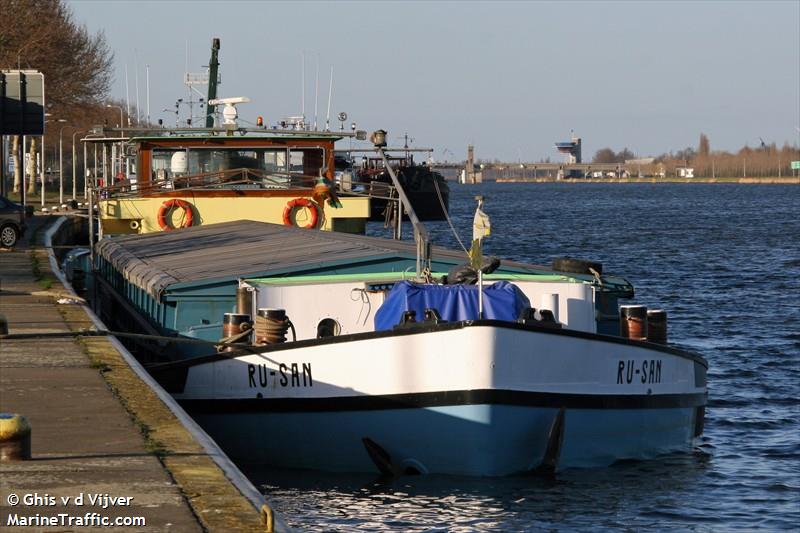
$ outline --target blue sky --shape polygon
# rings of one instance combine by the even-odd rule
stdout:
[[[174,125],[175,114],[162,111],[188,95],[183,82],[188,42],[190,72],[202,72],[208,63],[211,38],[220,37],[221,96],[249,96],[252,102],[239,107],[241,118],[253,121],[260,114],[270,123],[300,113],[302,102],[302,58],[305,54],[305,116],[314,120],[316,66],[319,62],[318,118],[324,123],[330,68],[334,68],[332,119],[342,110],[362,129],[385,128],[396,143],[407,132],[416,145],[434,147],[436,159],[464,159],[468,143],[475,143],[476,158],[531,161],[546,157],[561,160],[552,143],[569,138],[570,129],[583,138],[585,159],[602,147],[629,148],[640,157],[696,145],[701,131],[708,135],[713,149],[735,150],[744,145],[757,146],[760,141],[799,144],[800,131],[800,1],[620,2],[509,2],[445,1],[419,2],[113,1],[68,0],[77,20],[93,32],[103,30],[116,58],[112,97],[125,99],[125,65],[133,104],[138,61],[140,109],[146,111],[145,65],[150,64],[150,116]]]

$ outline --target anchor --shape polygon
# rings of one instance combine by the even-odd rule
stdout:
[[[546,448],[541,463],[531,472],[537,475],[553,476],[557,470],[564,439],[565,413],[565,408],[561,407],[554,418],[548,433],[548,438]]]
[[[428,472],[427,468],[421,463],[414,459],[406,459],[400,464],[393,461],[390,454],[384,448],[368,437],[363,437],[362,442],[370,458],[379,470],[382,477],[398,477],[402,475],[417,475],[424,474]]]

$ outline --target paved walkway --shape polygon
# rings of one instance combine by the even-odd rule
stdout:
[[[225,478],[201,448],[149,388],[139,380],[104,337],[79,341],[70,338],[19,340],[0,339],[0,411],[26,415],[32,428],[32,461],[0,463],[0,530],[9,525],[9,517],[57,517],[61,512],[85,520],[90,512],[106,517],[145,517],[146,526],[120,528],[119,531],[173,531],[177,532],[262,530],[257,512]],[[56,279],[48,291],[34,277],[31,257],[38,257],[42,272],[50,273],[45,251],[39,246],[31,246],[28,241],[35,233],[38,242],[48,217],[34,217],[26,238],[12,251],[0,250],[0,312],[9,322],[9,333],[66,332],[91,325],[81,306],[56,304],[53,294],[65,290]],[[91,505],[89,494],[128,498],[129,506]],[[68,531],[92,530],[63,523],[49,530]],[[42,496],[37,505],[25,505],[25,494]],[[12,492],[24,500],[9,508],[8,499]],[[76,498],[83,494],[83,505],[76,505]],[[61,497],[70,497],[69,505],[63,505]]]

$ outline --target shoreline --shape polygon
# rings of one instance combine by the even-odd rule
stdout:
[[[786,176],[776,177],[737,177],[699,178],[593,178],[567,178],[559,180],[555,178],[498,178],[494,181],[498,183],[555,183],[559,182],[568,183],[684,183],[688,184],[697,183],[722,183],[745,184],[800,184],[800,176]]]

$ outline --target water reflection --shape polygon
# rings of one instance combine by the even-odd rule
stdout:
[[[338,531],[369,530],[420,531],[499,531],[562,530],[603,525],[610,528],[630,527],[631,509],[644,516],[671,511],[685,517],[684,522],[691,522],[695,511],[684,502],[676,503],[676,495],[699,482],[708,470],[712,460],[708,451],[699,446],[694,453],[665,456],[657,460],[619,463],[604,469],[576,469],[564,471],[551,478],[524,476],[501,478],[478,478],[434,475],[383,479],[367,475],[348,475],[292,470],[246,471],[251,478],[271,480],[262,489],[294,526],[304,529],[320,529]],[[642,491],[642,479],[651,480],[648,490]]]

